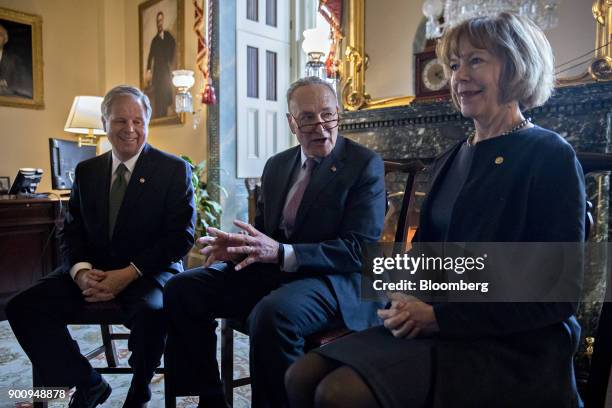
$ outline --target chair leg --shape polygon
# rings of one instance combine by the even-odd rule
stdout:
[[[221,377],[223,389],[227,402],[230,407],[233,407],[233,365],[234,345],[233,330],[227,323],[227,319],[221,319]]]
[[[117,367],[118,358],[115,346],[111,338],[112,328],[110,325],[101,325],[101,331],[103,343],[105,351],[106,360],[107,360],[108,367],[113,367],[111,368]]]
[[[174,391],[174,388],[170,385],[170,381],[168,379],[168,364],[166,359],[166,355],[164,352],[164,404],[165,408],[176,408],[176,395]]]
[[[176,408],[176,396],[175,387],[171,383],[169,379],[169,367],[167,354],[165,351],[163,355],[164,371],[164,396],[165,408]]]
[[[164,396],[165,408],[176,408],[176,395],[174,395],[174,392],[169,385],[167,379],[167,372],[165,372],[164,375]]]
[[[173,397],[175,396],[169,397],[167,394],[165,397],[165,408],[176,408],[176,397]]]
[[[32,370],[33,387],[41,387],[40,381],[36,372],[34,368]],[[34,402],[33,404],[33,408],[46,408],[48,407],[48,403],[46,402]]]

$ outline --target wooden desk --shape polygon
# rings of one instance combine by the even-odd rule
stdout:
[[[62,208],[68,202],[54,198],[25,198],[4,195],[0,197],[0,320],[6,319],[4,309],[9,299],[18,292],[28,287],[43,276],[51,272],[59,263],[59,244],[57,238],[57,232],[62,221]]]

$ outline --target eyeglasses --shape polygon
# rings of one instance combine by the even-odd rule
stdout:
[[[335,114],[336,118],[324,121],[317,122],[311,123],[304,123],[300,124],[300,122],[290,113],[291,117],[293,118],[297,125],[298,129],[305,133],[311,133],[315,132],[316,128],[320,125],[327,130],[331,130],[339,126],[339,120],[338,113],[336,110]]]

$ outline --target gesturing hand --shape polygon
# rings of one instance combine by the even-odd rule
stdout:
[[[237,264],[234,270],[239,270],[255,262],[268,263],[278,263],[278,249],[279,243],[273,239],[262,233],[249,224],[238,220],[234,220],[234,224],[246,233],[228,233],[215,228],[209,227],[207,231],[209,235],[198,240],[198,243],[206,245],[199,253],[208,256],[206,261],[203,267],[207,267],[215,262],[222,261],[231,261]]]
[[[391,309],[378,309],[378,315],[383,321],[384,326],[391,331],[394,336],[400,338],[414,338],[418,336],[425,336],[437,333],[439,329],[433,308],[434,307],[413,297],[408,296],[402,293],[393,293],[389,295],[391,302]]]
[[[241,246],[246,244],[245,242],[246,234],[228,233],[213,227],[208,227],[207,230],[208,235],[200,238],[196,241],[205,247],[198,252],[206,256],[206,260],[203,265],[205,268],[216,262],[230,261],[234,263],[238,263],[246,257],[245,255],[228,253],[228,248],[234,246]]]
[[[247,256],[234,269],[239,270],[255,262],[268,263],[278,263],[278,250],[279,242],[278,242],[259,231],[251,225],[238,220],[234,220],[235,225],[244,231],[249,235],[243,235],[243,246],[232,246],[227,249],[228,253],[233,254],[242,254]]]

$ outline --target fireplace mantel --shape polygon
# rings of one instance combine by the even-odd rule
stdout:
[[[454,142],[463,138],[473,129],[472,121],[461,116],[448,100],[413,103],[407,106],[350,112],[346,112],[341,115],[340,133],[361,143],[380,153],[386,159],[403,159],[435,157],[451,146]],[[609,152],[612,135],[612,81],[559,88],[546,105],[526,112],[534,123],[559,133],[574,146],[575,150],[583,152]]]

